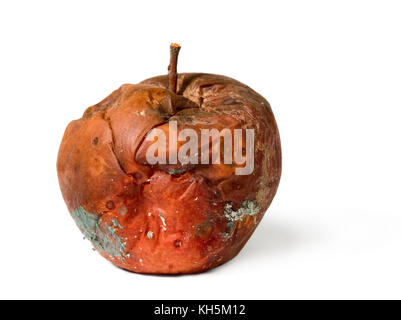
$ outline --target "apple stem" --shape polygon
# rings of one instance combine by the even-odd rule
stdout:
[[[170,46],[170,63],[168,67],[168,87],[172,92],[176,93],[177,89],[177,75],[178,77],[177,70],[177,64],[179,52],[181,48],[181,46],[180,45],[176,43],[172,43]]]

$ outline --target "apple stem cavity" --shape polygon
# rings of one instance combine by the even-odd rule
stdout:
[[[176,43],[172,43],[170,46],[170,63],[168,67],[168,89],[175,93],[177,92],[177,75],[178,77],[177,70],[177,64],[179,52],[181,48],[181,46],[180,45]]]

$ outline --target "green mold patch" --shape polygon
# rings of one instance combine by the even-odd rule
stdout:
[[[227,232],[231,232],[234,228],[235,226],[234,221],[228,221],[226,225]]]
[[[122,206],[119,211],[119,212],[121,215],[125,215],[127,211],[127,208],[124,206]]]
[[[251,216],[255,215],[260,212],[261,208],[257,205],[257,201],[255,200],[247,200],[242,202],[242,206],[237,210],[233,210],[231,202],[224,205],[224,214],[227,219],[231,222],[241,220],[247,215]],[[232,228],[232,224],[230,224],[231,229]]]
[[[231,236],[232,236],[235,229],[235,222],[230,220],[226,223],[226,231],[219,234],[222,236],[220,237],[227,238]]]
[[[122,229],[123,229],[123,228],[116,219],[111,219],[112,222],[114,226],[119,228]]]
[[[171,175],[180,175],[182,174],[187,170],[183,169],[179,169],[175,170],[170,170],[168,173]]]
[[[82,206],[72,211],[72,216],[81,231],[82,231],[86,238],[90,240],[97,250],[105,252],[112,258],[116,257],[121,259],[123,261],[130,256],[125,253],[126,244],[116,233],[115,228],[123,229],[116,219],[111,220],[113,225],[105,225],[105,232],[100,228],[101,217],[87,211]]]
[[[209,218],[202,223],[201,223],[195,226],[195,237],[205,238],[206,237],[211,236],[209,235],[213,232],[213,228],[214,222],[213,224],[213,219]]]
[[[79,228],[83,233],[85,237],[93,242],[96,240],[96,229],[98,225],[98,222],[100,217],[87,211],[86,211],[82,206],[72,211],[72,216],[74,219]]]

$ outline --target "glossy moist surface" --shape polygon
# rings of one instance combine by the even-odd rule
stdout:
[[[99,103],[87,109],[82,118],[71,122],[66,129],[58,155],[57,168],[61,190],[69,211],[80,229],[100,254],[117,266],[136,272],[166,274],[202,272],[226,262],[238,253],[252,234],[275,195],[281,174],[281,152],[279,134],[273,114],[267,101],[253,90],[237,81],[217,74],[179,74],[177,95],[167,90],[167,75],[148,79],[137,85],[125,84]],[[235,165],[216,164],[212,165],[161,165],[151,166],[146,162],[145,153],[150,144],[143,139],[154,128],[160,128],[168,134],[168,120],[177,120],[178,129],[191,128],[199,132],[202,128],[255,129],[255,168],[251,175],[235,175]]]

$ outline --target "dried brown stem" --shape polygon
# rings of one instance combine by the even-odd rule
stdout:
[[[168,78],[169,84],[168,82],[168,87],[172,92],[176,93],[177,89],[177,78],[178,74],[177,73],[177,64],[179,52],[181,48],[180,44],[172,43],[170,46],[170,64],[168,68]]]

